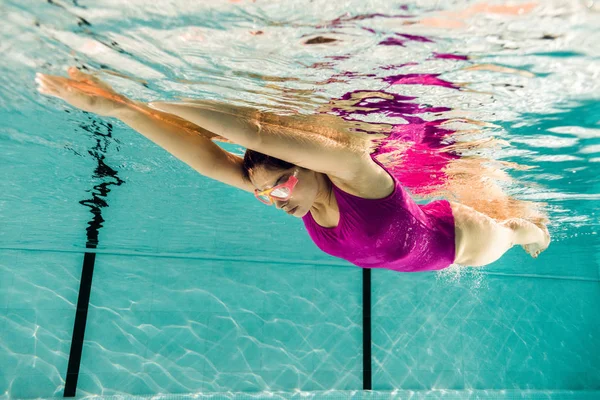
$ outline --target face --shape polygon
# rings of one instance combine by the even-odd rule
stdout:
[[[292,192],[291,197],[286,200],[281,200],[273,199],[274,205],[279,209],[286,211],[294,211],[287,213],[298,218],[302,217],[308,213],[317,196],[318,188],[315,172],[298,167],[298,172],[296,175],[298,182]],[[272,170],[259,166],[252,171],[250,178],[254,186],[259,190],[264,190],[286,182],[289,177],[292,176],[296,167],[286,170]]]

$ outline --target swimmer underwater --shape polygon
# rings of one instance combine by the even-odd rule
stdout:
[[[346,133],[330,130],[322,134],[266,123],[258,111],[250,118],[236,113],[229,107],[207,102],[154,102],[146,104],[132,100],[116,92],[108,84],[71,66],[68,70],[69,78],[38,73],[36,79],[40,93],[62,99],[76,108],[102,116],[117,118],[205,176],[254,194],[259,201],[276,207],[302,220],[311,238],[322,251],[364,268],[381,268],[404,272],[441,270],[453,264],[476,267],[487,265],[497,260],[514,245],[521,245],[534,259],[549,246],[550,236],[544,224],[535,224],[519,217],[497,221],[466,205],[446,200],[438,200],[419,206],[384,166],[370,156],[372,142],[366,138],[349,137]],[[211,140],[220,138],[224,141],[235,143],[247,149],[243,158],[225,151]]]

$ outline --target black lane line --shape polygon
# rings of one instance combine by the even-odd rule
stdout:
[[[96,253],[86,253],[84,257],[82,273],[73,332],[64,393],[64,397],[74,397],[76,393],[82,351],[90,297],[95,259]]]
[[[362,277],[363,275],[363,390],[372,390],[372,375],[371,352],[371,269],[364,267]]]
[[[106,200],[111,185],[120,186],[125,182],[117,176],[117,172],[104,163],[105,154],[109,143],[119,142],[112,138],[112,124],[100,122],[90,117],[90,124],[81,123],[80,127],[92,134],[92,138],[96,140],[96,145],[87,152],[97,161],[97,165],[92,176],[100,181],[90,192],[92,198],[79,201],[79,204],[89,208],[93,216],[86,229],[86,249],[96,249],[99,242],[99,234],[104,222],[100,208],[109,206]],[[92,285],[92,281],[96,257],[96,252],[85,252],[84,257],[73,332],[65,382],[64,397],[75,397],[79,374]],[[83,156],[70,148],[78,156]]]

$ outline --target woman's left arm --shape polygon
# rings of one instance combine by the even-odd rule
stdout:
[[[234,107],[212,103],[176,102],[151,102],[149,107],[178,116],[214,133],[245,147],[315,171],[320,172],[350,181],[356,176],[369,154],[368,139],[331,129],[322,129],[322,131],[306,130],[296,127],[291,123],[274,123],[261,116],[260,112],[249,113],[237,112]],[[282,121],[286,117],[277,117]]]

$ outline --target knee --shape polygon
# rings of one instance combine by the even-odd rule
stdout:
[[[515,236],[513,230],[508,228],[494,222],[489,224],[485,224],[470,236],[470,243],[467,244],[468,251],[465,252],[462,262],[456,262],[460,264],[474,266],[484,266],[492,263],[498,260],[507,251],[515,245]]]
[[[511,230],[512,234],[512,242],[515,244],[527,244],[531,242],[532,238],[532,234],[534,225],[527,221],[523,219],[519,218],[514,218],[502,222],[501,225]]]
[[[523,227],[526,222],[525,220],[518,218],[513,218],[500,222],[500,226],[501,225],[515,232],[517,232],[522,229],[523,229]]]

